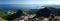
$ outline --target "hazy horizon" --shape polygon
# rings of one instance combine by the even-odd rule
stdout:
[[[17,9],[15,8],[20,9],[20,8],[27,9],[36,9],[45,8],[40,6],[47,5],[60,5],[60,0],[0,0],[0,8],[4,7],[3,8],[3,10],[6,6],[6,9]],[[15,5],[14,6],[14,4],[15,4]]]

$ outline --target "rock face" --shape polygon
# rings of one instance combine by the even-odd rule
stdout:
[[[39,10],[34,18],[43,17],[41,16],[45,17],[49,17],[50,15],[51,10],[47,8],[44,8]]]
[[[24,15],[22,11],[23,10],[18,10],[17,12],[11,15],[5,17],[6,20],[12,20]]]
[[[44,18],[43,21],[48,21],[49,19],[48,18]]]

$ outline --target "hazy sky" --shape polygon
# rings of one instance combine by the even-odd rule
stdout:
[[[46,4],[57,4],[57,5],[60,5],[60,0],[0,0],[0,6],[1,4],[26,4],[26,5],[17,5],[17,6],[14,5],[10,5],[10,6],[14,6],[20,8],[23,7],[23,8],[26,8],[29,9],[30,7],[31,9],[36,9],[36,8],[39,8],[40,9],[40,8],[44,8],[44,7],[40,7],[41,5],[43,6],[44,5]],[[28,5],[28,4],[31,4],[31,5]],[[20,7],[18,7],[18,6],[20,6]],[[8,8],[10,8],[9,6]],[[44,4],[42,5],[42,4]],[[39,6],[37,7],[37,6]],[[34,4],[34,5],[33,4]],[[36,5],[35,5],[36,4]],[[40,4],[40,5],[39,4]],[[7,5],[8,6],[8,5]],[[4,8],[5,8],[5,7]]]
[[[60,4],[60,0],[0,0],[0,4]]]

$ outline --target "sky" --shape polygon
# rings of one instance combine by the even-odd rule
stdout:
[[[20,8],[22,7],[25,8],[29,8],[33,9],[40,8],[45,8],[43,7],[39,7],[45,5],[45,4],[48,5],[48,4],[51,5],[51,4],[54,5],[60,5],[60,0],[0,0],[0,6],[2,4],[26,4],[24,5],[19,5],[15,6],[16,5],[10,5],[10,6],[14,6]],[[7,7],[9,8],[11,7]],[[31,4],[31,5],[30,6],[30,4]],[[8,6],[9,5],[7,5],[7,6]],[[21,7],[18,7],[19,6]]]
[[[60,4],[60,0],[0,0],[0,4]]]

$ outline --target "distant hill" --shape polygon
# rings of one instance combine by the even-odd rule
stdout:
[[[23,7],[19,7],[19,5],[17,4],[0,4],[0,7],[1,9],[10,10],[22,9],[26,9]]]
[[[0,8],[7,10],[12,10],[10,9],[16,10],[17,9],[28,10],[34,8],[35,10],[36,6],[39,6],[35,4],[34,5],[32,4],[0,4]]]
[[[37,9],[41,8],[42,5],[40,4],[0,4],[0,8],[7,10],[14,10],[18,9],[27,10],[32,9],[36,9],[39,8]],[[60,8],[60,5],[45,5],[42,7],[49,7]]]
[[[51,7],[56,8],[60,8],[60,5],[45,5],[42,7]]]
[[[37,13],[39,9],[30,9],[29,11],[30,15],[32,13]]]

